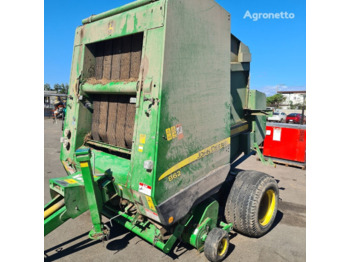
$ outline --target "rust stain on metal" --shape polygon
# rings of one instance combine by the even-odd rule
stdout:
[[[110,36],[115,30],[115,23],[112,19],[108,24],[107,34],[108,33]]]
[[[86,83],[94,85],[99,84],[105,85],[112,82],[122,82],[124,83],[135,82],[139,79],[135,78],[123,79],[119,79],[116,81],[115,81],[108,79],[104,78],[100,79],[92,78],[88,78],[86,81]]]
[[[84,32],[85,26],[82,26],[80,32],[80,38],[82,39],[84,36]]]
[[[84,144],[88,141],[92,139],[92,136],[90,131],[89,133],[85,135],[84,140]]]
[[[143,82],[146,77],[148,73],[149,69],[149,60],[147,56],[145,55],[142,60],[141,63],[142,79]]]

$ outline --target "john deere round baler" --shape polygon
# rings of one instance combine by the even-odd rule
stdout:
[[[260,237],[269,230],[275,218],[278,206],[278,189],[275,179],[265,174],[254,171],[236,172],[235,167],[259,149],[258,145],[264,140],[267,113],[265,94],[249,89],[249,75],[251,56],[248,47],[231,34],[229,13],[212,0],[140,0],[85,19],[75,32],[74,48],[60,159],[68,176],[50,180],[51,202],[46,205],[44,212],[45,236],[70,218],[74,219],[86,211],[90,211],[93,227],[88,236],[93,239],[107,238],[110,230],[100,217],[105,216],[113,223],[118,223],[167,253],[179,239],[204,252],[209,261],[221,261],[226,255],[229,244],[229,232],[233,230],[251,237]],[[223,206],[224,216],[219,215],[219,206]]]

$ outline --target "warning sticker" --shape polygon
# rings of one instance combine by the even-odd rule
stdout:
[[[182,125],[178,124],[176,126],[176,131],[178,139],[179,140],[180,140],[184,137],[183,132]]]
[[[139,140],[141,144],[145,144],[146,139],[146,135],[142,134],[140,134],[140,140]]]
[[[167,140],[169,141],[172,140],[172,136],[170,128],[167,128],[166,131]]]
[[[88,162],[82,162],[80,163],[81,167],[88,167],[88,165],[89,167]]]
[[[281,141],[281,128],[274,128],[273,137],[273,141]]]
[[[145,208],[146,215],[152,219],[158,221],[160,221],[158,216],[157,213],[153,212],[152,211]]]
[[[183,132],[182,125],[180,124],[178,124],[176,125],[166,129],[166,137],[167,141],[169,141],[173,139],[178,138],[178,140],[180,140],[184,137]]]
[[[74,179],[79,180],[84,180],[82,178],[82,174],[79,174],[74,176],[73,175]]]
[[[174,140],[177,136],[177,134],[175,126],[172,126],[171,129],[172,137]]]
[[[141,145],[139,145],[138,150],[139,152],[143,152],[143,146]]]
[[[149,207],[151,210],[156,211],[156,210],[151,197],[147,196],[145,196]]]
[[[73,179],[66,179],[63,181],[65,181],[70,184],[74,184],[78,182],[77,181]]]
[[[146,195],[151,196],[151,188],[152,190],[151,186],[147,185],[143,183],[139,183],[139,189],[138,191]]]

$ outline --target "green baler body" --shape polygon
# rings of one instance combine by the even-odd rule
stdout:
[[[249,90],[250,53],[248,48],[231,34],[229,14],[213,0],[161,0],[157,1],[137,1],[129,8],[120,8],[100,16],[96,16],[83,20],[84,24],[76,29],[66,115],[63,134],[65,142],[62,146],[60,158],[69,176],[49,181],[53,196],[57,193],[64,195],[70,187],[84,188],[84,183],[81,177],[81,168],[75,152],[80,148],[91,148],[91,163],[95,181],[102,180],[105,175],[111,177],[119,196],[135,204],[138,213],[164,226],[174,225],[188,214],[192,208],[218,191],[229,173],[232,163],[243,153],[247,155],[252,152],[254,143],[262,143],[265,133],[265,117],[255,115],[250,112],[265,109],[265,95],[257,91]],[[71,207],[70,217],[76,217]],[[108,196],[100,200],[108,203]]]

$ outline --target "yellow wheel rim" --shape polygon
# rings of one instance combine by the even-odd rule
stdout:
[[[273,189],[270,189],[266,191],[263,196],[259,207],[259,215],[258,213],[259,222],[261,226],[265,226],[270,223],[275,210],[276,201],[276,197],[275,193]]]
[[[228,242],[227,238],[223,238],[220,242],[218,249],[218,255],[220,256],[224,255],[226,250],[228,246]]]

